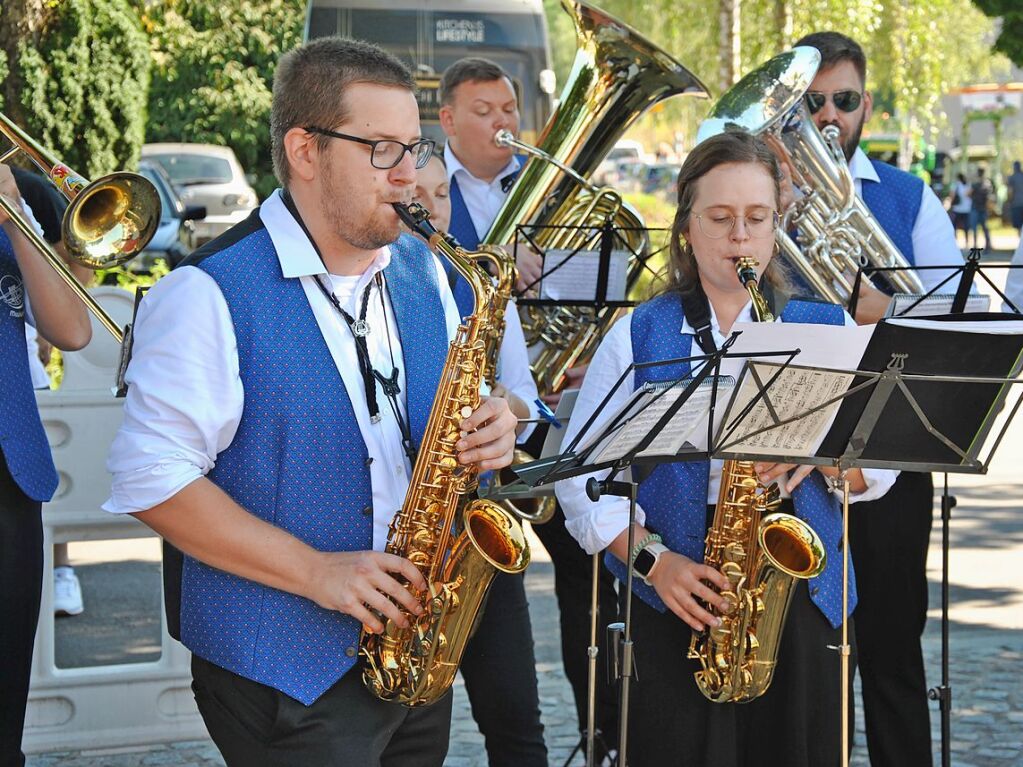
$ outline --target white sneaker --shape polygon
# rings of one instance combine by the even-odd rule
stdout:
[[[55,616],[73,616],[81,614],[84,608],[80,583],[72,567],[68,566],[54,567],[54,598],[53,603]]]

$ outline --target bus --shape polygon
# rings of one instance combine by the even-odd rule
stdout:
[[[478,56],[493,60],[509,73],[518,97],[520,108],[520,138],[532,144],[550,116],[556,84],[550,57],[547,26],[542,0],[310,0],[306,14],[305,40],[337,35],[375,43],[404,61],[415,72],[423,134],[443,144],[444,135],[439,123],[438,85],[445,68],[460,58]]]

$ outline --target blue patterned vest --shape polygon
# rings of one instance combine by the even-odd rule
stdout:
[[[219,454],[208,477],[244,508],[321,551],[355,551],[372,549],[372,491],[365,446],[348,395],[298,279],[284,279],[268,232],[260,228],[196,263],[217,282],[228,304],[237,338],[240,373],[245,392],[242,420],[232,444]],[[183,570],[181,618],[182,642],[198,655],[246,678],[271,686],[309,706],[356,663],[361,625],[354,618],[319,606],[304,598],[236,577],[186,557]],[[415,443],[420,446],[446,354],[447,333],[432,254],[412,236],[404,236],[391,247],[392,260],[384,275],[401,338],[408,412]]]
[[[881,182],[861,180],[861,193],[863,201],[910,264],[916,264],[912,238],[912,232],[921,206],[923,189],[923,181],[919,178],[878,160],[870,160]]]
[[[660,535],[668,548],[697,562],[704,559],[710,461],[660,464],[640,486],[637,500],[646,514],[646,528]],[[827,552],[825,572],[808,582],[811,599],[834,628],[841,624],[842,569],[841,564],[841,509],[837,498],[828,492],[821,474],[815,472],[801,482],[792,495],[796,514],[810,524],[820,536]],[[690,356],[693,336],[679,333],[685,315],[678,294],[669,292],[637,307],[632,316],[631,337],[634,361],[637,363]],[[782,321],[839,325],[845,322],[841,308],[831,304],[791,300],[782,314]],[[678,364],[671,369],[657,367],[636,370],[636,387],[653,380],[664,380],[688,374],[688,365]],[[635,593],[651,606],[663,612],[667,609],[653,589],[637,578],[633,580]],[[623,583],[626,575],[624,564],[608,552],[605,563]],[[849,613],[856,605],[855,584],[850,567]]]
[[[4,350],[0,358],[0,372],[5,390],[3,399],[4,414],[0,421],[0,448],[11,475],[26,496],[38,502],[50,501],[57,487],[58,479],[46,435],[42,425],[31,380],[25,332],[25,291],[21,275],[8,236],[0,229],[0,349]]]
[[[476,230],[456,178],[452,177],[449,191],[451,203],[451,215],[449,231],[466,251],[476,250],[480,242],[480,235]],[[473,313],[475,307],[473,294],[468,284],[444,258],[443,263],[451,284],[453,294],[461,317],[463,318]],[[519,170],[523,167],[525,158],[519,156],[520,165]],[[519,171],[515,172],[516,177]]]

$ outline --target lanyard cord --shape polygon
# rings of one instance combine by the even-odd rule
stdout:
[[[375,381],[379,381],[400,430],[403,449],[411,464],[415,464],[417,450],[414,444],[409,423],[403,416],[398,398],[401,392],[398,382],[399,371],[394,361],[394,354],[383,296],[383,283],[382,276],[379,271],[372,282],[366,286],[363,294],[359,320],[355,319],[344,310],[333,291],[328,289],[318,274],[315,278],[316,284],[341,316],[351,331],[355,342],[358,362],[372,424],[380,422],[379,406],[377,401]],[[388,377],[373,368],[366,339],[369,329],[366,319],[370,294],[374,283],[378,287],[392,369]],[[302,229],[311,245],[325,267],[325,263],[318,247],[308,230],[289,192],[285,189],[281,194],[284,204]]]

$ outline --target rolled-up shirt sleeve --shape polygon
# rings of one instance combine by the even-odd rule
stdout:
[[[606,335],[594,356],[585,377],[569,422],[562,448],[567,448],[595,413],[595,419],[586,434],[595,433],[628,400],[634,389],[634,379],[631,373],[606,404],[601,408],[605,398],[633,361],[631,342],[631,314],[619,320]],[[586,481],[591,477],[605,479],[611,470],[602,471],[557,482],[554,491],[565,513],[567,530],[589,555],[603,550],[629,526],[629,500],[615,496],[603,496],[596,502],[591,501],[585,492]],[[637,505],[635,522],[642,524],[646,521],[642,506]]]
[[[225,299],[212,277],[196,267],[181,267],[164,278],[149,291],[140,305],[134,328],[133,356],[126,375],[128,387],[122,424],[111,447],[106,467],[112,475],[111,497],[102,507],[110,513],[140,512],[162,503],[215,467],[216,456],[232,442],[241,417],[244,400],[234,328]]]

